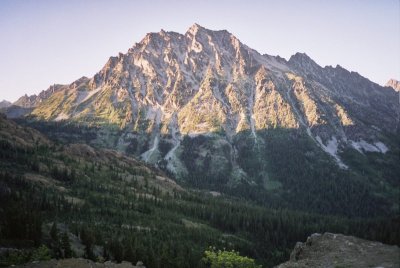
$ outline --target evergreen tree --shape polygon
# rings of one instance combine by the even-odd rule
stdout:
[[[59,241],[58,234],[57,223],[55,222],[54,221],[50,231],[50,236],[53,240],[53,241],[57,242]]]
[[[63,256],[64,258],[68,258],[72,257],[73,253],[71,247],[68,235],[66,232],[63,232],[61,239],[61,245],[63,252]]]
[[[92,260],[95,260],[95,256],[93,252],[94,237],[92,232],[88,229],[85,227],[83,227],[80,234],[80,238],[81,240],[83,245],[85,245],[85,257]]]
[[[115,261],[120,262],[122,261],[124,256],[124,252],[123,247],[120,241],[116,239],[111,241],[110,250],[115,260]]]
[[[124,256],[124,260],[131,262],[133,264],[135,264],[136,259],[135,256],[133,249],[131,244],[128,244],[126,247]]]

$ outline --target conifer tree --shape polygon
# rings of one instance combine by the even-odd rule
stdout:
[[[63,232],[61,239],[61,245],[63,252],[64,258],[68,258],[72,257],[72,251],[68,235],[66,232]]]
[[[58,242],[58,233],[57,224],[58,223],[54,222],[51,228],[50,233],[50,237],[56,242]]]

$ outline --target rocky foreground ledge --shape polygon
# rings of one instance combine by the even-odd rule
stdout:
[[[41,261],[29,263],[19,266],[13,266],[16,268],[23,268],[21,267],[30,268],[72,268],[70,267],[77,268],[147,268],[139,261],[135,266],[128,262],[123,262],[118,264],[109,261],[102,263],[96,263],[90,260],[79,258],[72,258],[68,259],[55,260],[55,259],[47,261]]]
[[[289,261],[274,267],[278,268],[364,268],[368,267],[373,268],[396,268],[400,267],[400,248],[397,246],[391,246],[350,236],[345,236],[341,234],[323,233],[325,234],[312,234],[304,243],[298,242],[291,254]],[[15,267],[22,268],[22,267],[29,268],[54,268],[52,267],[62,268],[146,268],[140,261],[135,266],[127,262],[123,262],[119,264],[110,262],[100,263],[96,263],[86,259],[76,258],[71,259],[53,260],[30,263]]]
[[[396,268],[400,267],[400,247],[387,245],[377,242],[370,241],[350,236],[346,236],[339,234],[325,233],[323,234],[314,234],[309,237],[305,243],[298,242],[290,256],[290,261],[280,264],[276,268],[304,268],[308,267],[339,268],[363,268],[367,267],[376,268]]]

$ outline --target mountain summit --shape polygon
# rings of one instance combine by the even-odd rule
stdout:
[[[285,169],[294,169],[297,177],[312,178],[326,176],[315,171],[327,165],[342,177],[365,174],[364,164],[370,156],[378,168],[397,151],[394,137],[399,116],[396,91],[382,87],[353,72],[350,72],[340,67],[322,67],[305,54],[296,53],[288,61],[279,57],[259,54],[226,30],[213,31],[194,23],[184,34],[162,31],[148,34],[125,53],[109,59],[103,68],[90,79],[80,79],[69,85],[53,87],[54,90],[34,103],[34,110],[29,115],[37,120],[68,122],[100,128],[91,142],[95,145],[117,148],[118,150],[137,155],[146,161],[165,169],[177,177],[197,184],[234,186],[243,183],[260,186],[266,190],[286,191],[292,183]],[[384,158],[383,162],[375,163],[376,158]],[[385,180],[395,175],[386,174]],[[309,169],[304,171],[302,165]]]
[[[0,110],[2,108],[6,108],[12,105],[12,103],[6,100],[2,100],[4,101],[0,101]]]
[[[396,91],[400,91],[400,81],[394,79],[390,79],[386,84],[385,86],[387,87],[391,87]]]

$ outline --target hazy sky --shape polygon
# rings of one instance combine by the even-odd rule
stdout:
[[[375,82],[383,84],[390,78],[400,79],[400,0],[345,0],[341,1],[307,0],[262,1],[250,0],[241,1],[229,0],[224,1],[214,0],[179,1],[175,0],[145,1],[93,1],[87,0],[39,1],[0,0],[0,100],[5,99],[14,101],[23,94],[36,94],[54,83],[69,83],[82,76],[92,76],[103,67],[109,57],[128,50],[134,43],[138,42],[149,32],[157,32],[161,29],[183,33],[195,22],[207,28],[215,30],[226,29],[235,35],[244,43],[262,53],[281,56],[287,59],[296,52],[305,52],[320,65],[340,65],[352,71],[356,71]]]

